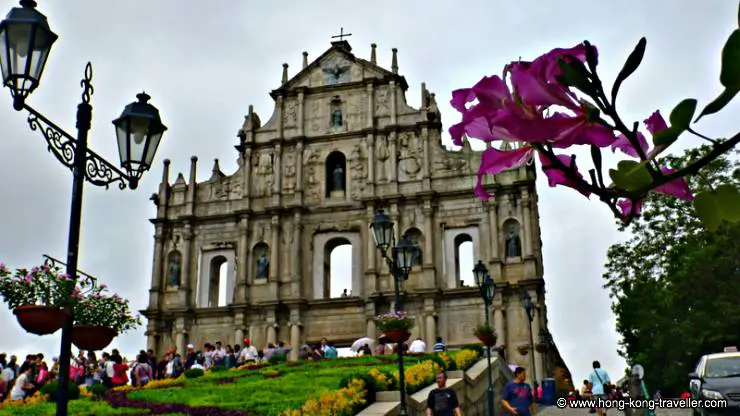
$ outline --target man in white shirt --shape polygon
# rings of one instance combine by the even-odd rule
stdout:
[[[33,368],[29,367],[18,377],[14,386],[11,391],[10,396],[10,400],[21,400],[25,398],[26,392],[34,387],[29,380],[29,376],[30,378],[32,373],[32,369]]]
[[[238,361],[242,363],[251,362],[255,362],[259,359],[257,349],[252,345],[250,339],[245,339],[245,344],[240,353],[239,359]]]
[[[410,344],[409,351],[411,353],[425,353],[426,349],[426,345],[424,341],[419,337]]]

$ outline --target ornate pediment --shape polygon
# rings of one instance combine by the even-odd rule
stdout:
[[[351,53],[351,47],[347,41],[332,42],[332,46],[315,60],[291,78],[281,87],[273,91],[271,95],[275,97],[278,93],[292,90],[300,87],[309,88],[326,87],[354,82],[360,82],[368,78],[395,78],[403,88],[407,89],[407,84],[404,78],[371,62],[357,57]]]

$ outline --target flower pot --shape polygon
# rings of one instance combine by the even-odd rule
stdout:
[[[88,351],[94,351],[101,350],[108,346],[118,334],[112,329],[103,326],[87,325],[74,325],[71,338],[74,345],[81,350]]]
[[[395,342],[403,342],[407,341],[410,337],[410,333],[406,330],[400,329],[392,329],[384,331],[384,334],[391,340]]]
[[[539,353],[544,353],[548,350],[547,349],[546,345],[542,344],[538,344],[535,346],[535,350]]]
[[[24,305],[14,309],[13,312],[22,328],[27,332],[38,335],[47,335],[52,334],[59,330],[64,324],[69,315],[65,310],[55,307],[35,305]]]
[[[478,339],[487,347],[491,347],[495,346],[497,339],[498,338],[494,335],[488,334],[482,334],[477,336]]]

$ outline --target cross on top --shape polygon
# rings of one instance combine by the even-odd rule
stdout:
[[[343,41],[343,38],[346,37],[352,36],[352,34],[351,33],[347,34],[344,34],[343,30],[343,26],[341,29],[340,27],[340,33],[339,35],[335,35],[331,37],[332,39],[337,38],[340,40],[338,41]]]

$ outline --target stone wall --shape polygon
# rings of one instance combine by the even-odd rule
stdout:
[[[487,392],[488,386],[487,371],[487,359],[482,359],[467,371],[449,371],[447,385],[457,393],[464,415],[468,416],[487,415]],[[379,392],[376,402],[358,414],[362,416],[395,416],[399,414],[400,396],[399,392]],[[494,390],[495,414],[501,414],[500,395],[506,382],[513,379],[513,373],[508,367],[505,361],[498,356],[491,358],[491,367]],[[425,416],[426,401],[430,391],[435,388],[437,384],[433,384],[408,397],[407,401],[408,407],[408,415],[413,416]]]

